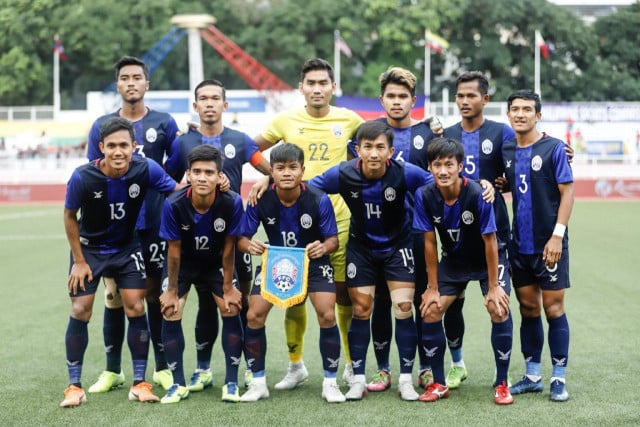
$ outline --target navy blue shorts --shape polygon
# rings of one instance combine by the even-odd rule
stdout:
[[[310,260],[309,265],[308,284],[307,293],[318,292],[328,292],[335,293],[336,291],[333,273],[333,268],[328,260],[330,257],[326,257],[321,261]],[[258,295],[261,291],[261,273],[262,265],[258,265],[256,269],[254,282],[251,291],[251,295]]]
[[[253,272],[252,257],[250,254],[239,251],[236,245],[235,254],[235,266],[237,277],[240,282],[250,282],[253,277]]]
[[[514,251],[510,252],[510,258],[514,288],[535,284],[539,285],[542,290],[556,290],[565,289],[570,287],[569,267],[569,254],[568,249],[563,248],[561,258],[554,268],[550,269],[546,267],[541,254],[536,254],[530,255],[520,254]]]
[[[223,297],[223,273],[221,267],[213,265],[206,265],[201,263],[197,265],[190,264],[181,266],[178,279],[178,296],[181,298],[189,292],[192,285],[196,287],[198,291],[208,291],[221,298]],[[168,288],[168,281],[166,267],[163,273],[162,288],[163,292]],[[238,288],[237,277],[234,271],[233,283],[234,287]]]
[[[101,277],[109,277],[114,279],[119,289],[146,289],[146,280],[145,266],[142,254],[139,246],[135,245],[112,254],[104,254],[92,251],[82,248],[83,255],[93,274],[93,280],[90,282],[85,282],[85,291],[78,291],[78,293],[69,295],[73,297],[95,294]],[[69,273],[73,264],[73,258],[70,254],[70,258]]]
[[[347,273],[346,282],[348,287],[356,287],[373,285],[380,281],[381,276],[388,282],[391,281],[415,283],[415,264],[413,252],[413,239],[407,239],[407,241],[400,244],[390,250],[383,252],[375,252],[361,243],[350,240],[347,244],[346,251]]]
[[[167,246],[167,242],[159,237],[159,229],[146,229],[142,230],[137,230],[138,239],[139,239],[146,270],[147,276],[159,280],[162,276],[163,269],[165,261]]]

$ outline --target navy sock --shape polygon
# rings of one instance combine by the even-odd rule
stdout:
[[[67,365],[69,379],[69,383],[81,386],[81,377],[83,361],[83,357],[88,344],[88,322],[86,322],[70,317],[65,336],[65,341]]]
[[[155,363],[155,371],[167,369],[167,363],[164,352],[162,337],[162,322],[163,318],[159,301],[155,301],[151,302],[147,301],[147,316],[151,340],[153,347]]]
[[[254,373],[265,370],[265,361],[267,346],[265,327],[257,329],[253,329],[248,326],[245,329],[245,337],[244,350],[245,356],[252,371]]]
[[[446,311],[443,318],[443,323],[448,344],[451,354],[453,362],[460,362],[462,359],[462,347],[465,328],[464,318],[462,310],[465,302],[465,298],[456,298]]]
[[[419,307],[419,303],[417,306],[414,300],[415,312],[415,317],[414,322],[416,326],[416,337],[417,335],[416,343],[417,351],[419,358],[419,364],[421,372],[427,369],[430,369],[430,365],[425,351],[422,345],[422,336],[423,332],[422,329],[423,323]]]
[[[503,322],[498,323],[492,322],[491,340],[496,366],[496,382],[494,386],[508,380],[508,373],[512,349],[513,333],[513,324],[511,315],[510,313],[508,319]]]
[[[541,359],[542,348],[544,343],[544,334],[541,316],[535,317],[522,317],[521,328],[520,326],[521,350],[526,361],[537,363],[540,363]]]
[[[106,370],[117,373],[121,373],[121,364],[122,350],[125,333],[125,313],[122,307],[113,309],[105,307],[103,323],[103,334],[106,356]]]
[[[322,359],[323,367],[325,373],[325,377],[335,377],[338,367],[340,355],[340,337],[337,325],[332,326],[334,327],[324,328],[320,328],[319,346]]]
[[[128,317],[129,323],[127,338],[128,344],[130,349],[133,367],[133,379],[135,384],[145,380],[146,369],[149,345],[149,334],[146,316],[143,314],[142,316],[134,317]]]
[[[242,356],[243,342],[243,335],[241,319],[239,314],[235,316],[225,317],[222,318],[223,327],[222,328],[222,347],[225,355],[226,369],[225,384],[238,382],[238,372],[240,361]]]
[[[373,342],[375,358],[377,362],[378,370],[385,369],[388,373],[390,369],[389,357],[392,334],[391,300],[387,298],[380,298],[376,297],[373,304],[373,308],[371,318],[371,334]]]
[[[184,353],[185,343],[181,320],[171,321],[163,319],[162,326],[162,339],[164,346],[164,353],[166,361],[172,372],[174,383],[185,386],[186,382],[184,374],[183,355]]]
[[[198,295],[199,306],[195,323],[195,335],[197,358],[197,368],[203,370],[208,370],[210,366],[213,347],[219,331],[219,321],[217,307],[213,296],[210,291],[199,292]]]
[[[548,339],[553,368],[552,377],[565,378],[564,371],[568,362],[568,356],[570,336],[570,330],[566,314],[563,315],[555,319],[548,319],[548,323],[549,327],[548,332]]]
[[[404,319],[396,319],[395,322],[396,328],[395,333],[400,362],[400,373],[406,373],[410,374],[412,371],[415,358],[417,342],[417,336],[416,329],[413,317],[411,317]]]
[[[353,365],[354,374],[359,375],[365,375],[366,354],[368,349],[370,338],[370,320],[368,319],[364,320],[352,318],[348,334],[348,337],[350,353]]]
[[[427,355],[434,377],[434,382],[445,386],[444,361],[444,355],[446,347],[446,339],[442,322],[441,320],[436,322],[423,322],[422,329],[423,331],[422,344]]]

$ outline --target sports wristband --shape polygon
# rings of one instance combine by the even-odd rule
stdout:
[[[553,233],[554,236],[557,236],[563,238],[566,230],[566,226],[562,224],[558,223],[556,223]]]

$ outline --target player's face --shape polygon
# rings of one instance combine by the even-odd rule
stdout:
[[[297,161],[289,161],[285,162],[277,162],[272,165],[272,174],[276,187],[281,190],[291,190],[296,188],[300,185],[304,171],[304,167]]]
[[[212,125],[220,121],[222,117],[222,113],[227,110],[228,104],[223,98],[223,90],[220,86],[208,85],[198,89],[197,97],[193,105],[194,109],[198,114],[202,124]]]
[[[304,75],[304,80],[299,85],[299,89],[302,93],[304,95],[307,107],[318,109],[324,108],[328,106],[336,87],[335,82],[332,81],[327,70],[311,70]]]
[[[219,172],[214,161],[197,161],[192,163],[190,169],[186,170],[187,178],[191,184],[193,193],[199,196],[204,197],[208,196],[214,193],[219,180]]]
[[[429,168],[437,185],[442,188],[450,187],[456,183],[463,167],[463,163],[458,163],[457,158],[453,157],[437,158],[430,163]]]
[[[535,100],[514,99],[511,104],[507,113],[511,126],[517,134],[525,134],[535,129],[537,123],[541,118],[541,113],[535,111]]]
[[[134,152],[136,145],[135,141],[132,141],[130,133],[126,130],[119,130],[109,135],[105,136],[104,140],[100,142],[100,149],[104,156],[105,164],[108,171],[113,171],[116,173],[120,173],[127,170],[129,166],[133,152]]]
[[[378,177],[382,176],[386,170],[386,163],[392,156],[394,152],[394,148],[390,147],[386,135],[382,134],[373,140],[363,139],[356,148],[358,155],[362,161],[362,172],[365,177],[373,176]]]
[[[390,83],[386,86],[383,94],[380,99],[388,118],[399,121],[403,120],[410,114],[411,108],[415,105],[416,97],[412,95],[409,89],[402,85]]]
[[[456,103],[463,119],[472,119],[482,115],[483,109],[489,100],[489,96],[481,93],[478,87],[478,82],[474,80],[469,82],[462,82],[458,85],[456,95]]]
[[[144,71],[142,67],[137,65],[126,65],[120,69],[120,70],[117,82],[117,89],[121,96],[124,102],[131,103],[135,103],[143,99],[146,92],[149,88],[149,83],[144,74]]]

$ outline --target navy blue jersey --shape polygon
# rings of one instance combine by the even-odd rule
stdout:
[[[96,160],[76,168],[68,182],[65,200],[65,208],[73,210],[80,209],[80,240],[84,247],[99,250],[103,253],[114,253],[131,244],[137,219],[147,192],[151,189],[164,193],[173,191],[176,185],[175,181],[156,163],[148,159],[134,157],[126,174],[121,179],[112,179],[103,174],[99,167],[100,160]]]
[[[442,253],[441,262],[446,263],[463,271],[487,271],[483,235],[496,232],[495,216],[492,205],[482,199],[483,188],[476,182],[463,177],[461,192],[453,206],[446,204],[438,188],[435,183],[419,188],[415,195],[414,229],[424,232],[433,232],[437,229],[442,246]]]
[[[405,200],[406,195],[413,192],[421,186],[434,181],[431,174],[412,164],[392,160],[388,160],[386,174],[379,180],[370,181],[362,176],[361,159],[354,159],[332,167],[323,174],[312,179],[311,184],[330,194],[340,194],[348,206],[351,213],[349,236],[376,251],[384,251],[392,249],[400,242],[410,238],[411,224]]]
[[[144,117],[133,123],[137,145],[135,154],[152,159],[162,166],[165,156],[171,155],[171,146],[178,132],[178,126],[170,114],[149,109]],[[137,225],[137,229],[155,229],[159,228],[161,210],[164,197],[155,191],[148,191],[146,197],[145,204],[142,209]],[[99,148],[100,138],[100,125],[107,119],[114,117],[119,117],[119,111],[102,116],[93,123],[88,138],[87,156],[89,160],[99,159],[104,157]]]
[[[217,191],[214,202],[207,212],[203,214],[196,211],[192,204],[192,189],[190,185],[168,196],[164,203],[160,232],[160,237],[168,241],[181,241],[181,265],[206,264],[222,265],[222,258],[226,236],[240,236],[240,227],[243,214],[242,200],[238,194],[232,191],[226,192]]]
[[[276,192],[275,185],[271,186],[259,200],[257,205],[253,207],[248,204],[242,227],[242,235],[251,237],[257,232],[260,222],[264,227],[269,243],[275,246],[279,246],[305,248],[308,244],[317,240],[324,241],[326,237],[330,237],[338,234],[334,210],[330,200],[327,195],[310,185],[301,184],[301,191],[300,196],[294,205],[287,207],[281,203]],[[329,255],[311,261],[312,263],[329,264]]]
[[[502,147],[505,142],[515,139],[515,134],[512,128],[505,124],[486,119],[479,128],[471,132],[465,132],[460,122],[445,129],[444,136],[458,140],[462,143],[465,153],[463,175],[474,180],[484,179],[493,184],[496,178],[504,175],[504,163],[502,157]],[[494,207],[496,219],[496,224],[498,228],[497,237],[501,243],[507,244],[510,226],[507,209],[503,196],[499,191],[495,195]]]
[[[259,149],[254,140],[245,133],[225,127],[222,133],[214,137],[206,137],[196,130],[191,130],[186,134],[181,135],[174,141],[170,156],[166,159],[165,168],[177,181],[182,178],[188,166],[187,156],[192,149],[200,145],[212,145],[220,150],[224,158],[222,170],[227,176],[230,182],[231,189],[240,194],[242,182],[242,168]]]
[[[564,143],[560,140],[543,134],[542,138],[530,146],[524,147],[518,147],[515,140],[503,144],[503,153],[506,175],[509,181],[513,198],[513,214],[512,241],[515,250],[523,254],[538,254],[543,252],[544,247],[551,236],[556,223],[560,200],[559,184],[565,184],[573,182],[572,171],[564,147]],[[564,233],[563,248],[568,247],[568,233]]]

